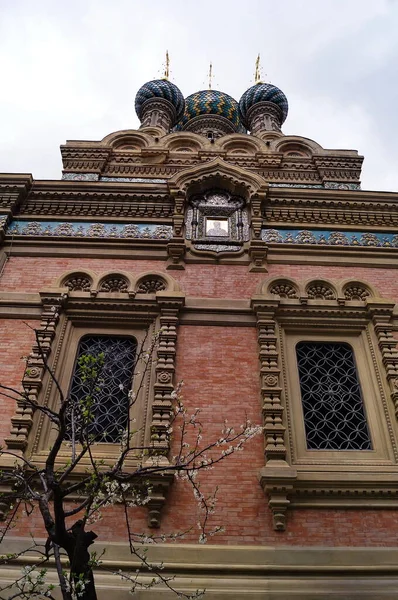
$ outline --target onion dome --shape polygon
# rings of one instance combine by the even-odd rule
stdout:
[[[185,111],[180,123],[182,127],[191,119],[200,115],[208,114],[221,116],[229,120],[237,127],[240,125],[238,102],[227,94],[216,90],[209,89],[197,92],[188,96],[185,100]]]
[[[249,125],[250,117],[250,112],[253,112],[254,107],[262,103],[269,103],[268,105],[275,107],[278,115],[279,127],[281,126],[286,119],[288,112],[288,102],[284,93],[277,87],[271,84],[259,82],[246,90],[239,101],[239,110],[242,121],[252,129]]]
[[[185,110],[181,119],[177,125],[176,130],[187,130],[206,135],[205,130],[209,129],[213,131],[216,137],[230,133],[237,132],[241,127],[238,104],[236,100],[227,94],[216,90],[209,89],[196,92],[185,99]]]
[[[183,95],[177,86],[166,79],[160,79],[147,82],[140,88],[136,95],[135,102],[135,109],[138,116],[144,126],[145,114],[150,106],[155,100],[167,106],[172,110],[174,123],[171,123],[171,127],[181,118],[184,112],[185,103]]]

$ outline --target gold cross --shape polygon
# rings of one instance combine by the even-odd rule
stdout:
[[[255,83],[261,83],[260,64],[260,54],[258,54],[255,65]]]
[[[212,76],[213,78],[212,69],[212,64],[210,61],[209,74],[209,88],[207,89],[211,90],[212,88]]]
[[[169,54],[167,50],[166,51],[166,58],[165,69],[163,78],[167,80],[169,79]]]

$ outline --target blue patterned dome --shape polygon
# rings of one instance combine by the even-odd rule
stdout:
[[[218,115],[228,119],[237,129],[240,125],[239,110],[237,101],[227,94],[219,91],[218,90],[203,90],[190,95],[185,100],[185,111],[177,127],[178,129],[182,129],[189,120],[200,115]]]
[[[246,122],[246,116],[249,109],[254,105],[261,102],[269,102],[274,104],[279,107],[282,112],[282,123],[285,121],[288,113],[288,102],[284,93],[274,85],[260,82],[246,90],[239,101],[239,106],[240,116],[243,122]]]
[[[177,115],[177,121],[181,118],[184,112],[185,101],[181,92],[176,85],[165,79],[158,79],[160,80],[155,80],[145,83],[139,90],[136,95],[135,102],[135,109],[140,121],[142,117],[142,108],[144,103],[151,98],[161,98],[170,102],[175,108]]]

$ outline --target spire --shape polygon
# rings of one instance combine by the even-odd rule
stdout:
[[[212,69],[212,62],[210,62],[209,71],[209,80],[208,89],[211,90],[212,88],[212,76],[213,78]]]
[[[169,66],[170,62],[169,59],[169,55],[168,50],[166,50],[166,54],[165,69],[164,74],[162,79],[167,80],[169,79]]]

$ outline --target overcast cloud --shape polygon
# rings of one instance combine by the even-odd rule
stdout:
[[[206,74],[211,59],[215,77],[212,85],[238,99],[253,82],[254,64],[258,51],[261,55],[264,78],[281,88],[288,98],[290,109],[283,133],[308,136],[327,148],[354,148],[365,156],[362,181],[363,189],[398,190],[398,145],[395,140],[398,128],[398,1],[392,0],[246,0],[242,2],[219,0],[0,0],[0,57],[1,67],[0,106],[0,170],[4,172],[30,172],[38,179],[59,179],[62,168],[58,146],[68,139],[97,140],[116,130],[139,127],[134,110],[134,96],[143,83],[161,75],[165,51],[169,50],[171,61],[171,80],[178,85],[185,96],[207,86]]]

